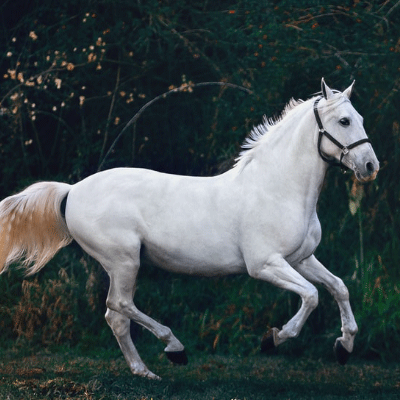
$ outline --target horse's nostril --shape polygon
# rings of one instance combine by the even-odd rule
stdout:
[[[366,165],[366,167],[367,171],[371,173],[374,172],[375,168],[373,163],[372,162],[368,162]]]

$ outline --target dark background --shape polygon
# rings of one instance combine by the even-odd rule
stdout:
[[[229,167],[246,135],[264,116],[278,116],[291,97],[305,99],[319,91],[322,76],[331,88],[343,90],[356,80],[352,102],[364,118],[364,125],[382,165],[377,180],[361,187],[350,174],[343,176],[339,170],[329,169],[318,207],[324,235],[316,254],[330,271],[343,278],[350,290],[352,303],[360,330],[355,351],[357,356],[393,360],[400,356],[399,257],[400,136],[399,131],[400,1],[214,1],[164,0],[42,1],[12,0],[0,5],[0,103],[0,193],[1,199],[38,180],[56,180],[74,183],[99,170],[120,166],[143,167],[176,174],[213,175]],[[170,275],[147,265],[142,268],[136,302],[141,309],[172,328],[185,344],[195,350],[243,354],[257,351],[259,340],[268,326],[280,326],[298,310],[299,298],[244,276],[208,280]],[[47,346],[59,344],[82,347],[109,345],[111,334],[103,319],[107,279],[98,265],[74,245],[61,252],[39,275],[28,279],[14,269],[0,277],[0,346]],[[282,351],[293,354],[326,352],[340,334],[339,312],[332,298],[322,290],[319,307],[311,316],[299,338],[282,346]],[[233,88],[217,86],[195,87],[169,95],[152,104],[122,136],[105,159],[106,154],[127,122],[151,99],[174,88],[204,82],[228,82],[248,89],[252,94]],[[150,334],[134,329],[137,340],[155,343]]]

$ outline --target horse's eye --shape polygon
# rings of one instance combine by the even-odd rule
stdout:
[[[347,118],[343,118],[339,120],[339,123],[343,126],[349,126],[350,124],[350,120]]]

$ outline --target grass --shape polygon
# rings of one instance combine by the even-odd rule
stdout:
[[[113,350],[102,354],[92,355],[84,355],[71,351],[41,351],[35,354],[12,350],[5,350],[0,355],[0,398],[12,400],[17,399],[130,399],[140,400],[161,399],[185,400],[192,399],[299,399],[392,399],[399,398],[400,390],[400,366],[393,364],[382,364],[357,360],[352,360],[348,365],[343,367],[326,360],[306,358],[293,358],[278,355],[270,356],[253,356],[246,358],[229,356],[207,355],[192,356],[188,365],[183,367],[171,365],[163,354],[151,356],[142,351],[148,365],[153,371],[162,377],[162,381],[158,382],[132,376],[122,356]]]

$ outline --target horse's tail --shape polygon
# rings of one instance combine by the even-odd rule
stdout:
[[[36,273],[63,247],[69,244],[72,240],[61,209],[61,203],[68,194],[72,186],[64,183],[50,182],[40,182],[30,186],[20,193],[6,198],[0,202],[0,273],[4,272],[10,264],[23,258],[23,266],[28,269],[28,275]]]

